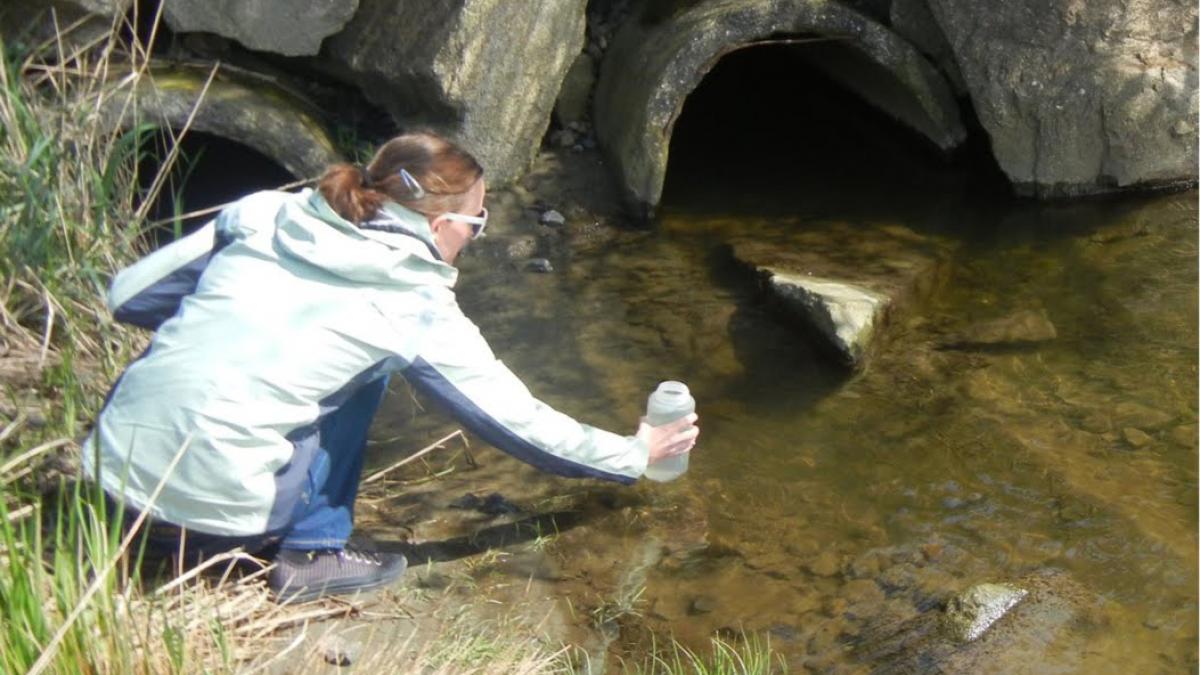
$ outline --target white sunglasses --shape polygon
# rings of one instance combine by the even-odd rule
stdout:
[[[444,213],[439,216],[448,220],[467,223],[472,226],[472,240],[482,238],[486,228],[488,216],[488,211],[485,206],[477,216],[472,216],[451,212]]]

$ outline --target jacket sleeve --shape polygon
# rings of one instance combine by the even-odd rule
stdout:
[[[648,447],[634,436],[622,436],[580,423],[534,398],[522,382],[495,356],[475,325],[452,302],[442,310],[424,316],[426,329],[418,344],[417,353],[403,373],[414,386],[437,401],[468,429],[499,449],[541,470],[567,477],[592,477],[630,484],[644,473],[648,458]]]
[[[193,233],[158,249],[121,271],[114,277],[108,296],[108,305],[117,321],[153,330],[176,313],[184,296],[192,293],[213,252],[216,221],[212,221]]]

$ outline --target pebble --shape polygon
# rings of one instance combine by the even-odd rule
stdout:
[[[831,551],[824,551],[805,565],[805,569],[813,575],[823,577],[831,577],[837,574],[840,568],[840,561],[838,556]]]
[[[874,554],[867,554],[857,558],[851,562],[848,568],[849,577],[856,579],[877,577],[881,570],[881,566],[879,556]]]
[[[1164,427],[1174,419],[1171,415],[1133,401],[1127,401],[1115,405],[1114,416],[1125,426],[1154,430]]]
[[[568,129],[564,129],[551,133],[551,140],[554,145],[565,148],[572,146],[576,143],[577,139],[576,133]]]
[[[793,626],[785,624],[775,624],[768,629],[768,633],[774,638],[778,639],[786,643],[794,643],[798,641],[800,637],[800,633],[798,629]]]
[[[1125,427],[1122,432],[1123,437],[1128,444],[1135,448],[1142,448],[1153,442],[1153,438],[1149,435],[1139,429],[1132,427]]]
[[[549,273],[554,271],[553,266],[549,260],[545,258],[531,258],[525,262],[523,270],[538,273]]]
[[[339,636],[325,636],[322,640],[322,648],[324,660],[329,664],[340,667],[346,667],[352,665],[354,658],[354,649],[352,645]]]
[[[558,211],[552,209],[542,213],[539,222],[541,224],[553,227],[563,227],[566,223],[566,219],[564,215]]]

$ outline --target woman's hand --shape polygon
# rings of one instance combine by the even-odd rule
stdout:
[[[693,413],[673,422],[657,427],[653,427],[646,423],[645,418],[641,420],[635,436],[647,443],[649,450],[649,456],[648,463],[653,463],[665,458],[690,451],[695,444],[699,433],[699,429],[696,425],[699,416]]]

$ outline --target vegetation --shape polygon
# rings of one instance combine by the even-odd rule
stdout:
[[[146,212],[177,159],[178,135],[156,162],[156,176],[137,176],[160,131],[152,120],[139,120],[133,90],[139,78],[148,77],[149,47],[122,38],[119,25],[107,36],[78,45],[67,30],[45,45],[0,45],[0,672],[218,673],[262,670],[314,655],[305,634],[320,621],[325,632],[337,634],[338,620],[359,611],[355,604],[338,601],[294,607],[272,603],[263,582],[264,563],[233,553],[194,570],[144,570],[140,555],[94,489],[76,480],[81,436],[121,367],[145,345],[146,335],[114,323],[104,306],[110,275],[145,250],[149,239]],[[437,617],[440,639],[391,639],[388,648],[355,660],[358,666],[427,673],[452,672],[541,673],[569,671],[570,656],[501,627],[488,630]],[[654,672],[687,672],[702,661],[689,651],[679,649],[649,666]],[[758,664],[764,660],[720,647],[716,663]],[[699,672],[767,672],[722,667]],[[344,655],[326,652],[324,659],[339,663]]]

